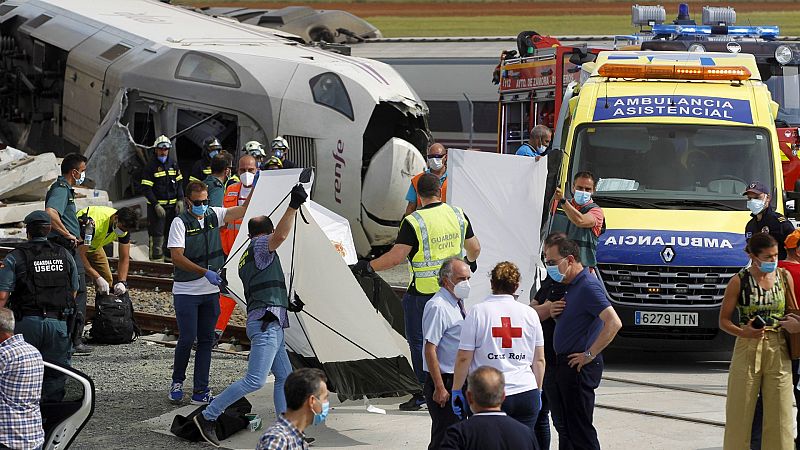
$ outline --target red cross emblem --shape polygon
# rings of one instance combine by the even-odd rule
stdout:
[[[501,317],[501,327],[492,327],[492,336],[502,338],[501,345],[502,348],[512,348],[512,338],[518,338],[522,337],[522,327],[511,327],[511,317]]]

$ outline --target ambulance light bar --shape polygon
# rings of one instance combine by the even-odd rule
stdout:
[[[597,70],[600,76],[611,78],[642,79],[669,79],[715,81],[748,80],[751,76],[751,72],[744,66],[704,66],[700,67],[672,65],[643,65],[606,63]]]
[[[766,39],[775,39],[779,34],[779,26],[721,26],[699,25],[679,25],[657,24],[652,27],[653,34],[658,35],[697,36],[703,36],[722,35],[746,37],[758,37]]]

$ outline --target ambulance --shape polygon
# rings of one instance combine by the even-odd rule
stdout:
[[[731,338],[718,328],[718,315],[728,278],[746,265],[744,227],[750,216],[743,193],[750,182],[757,179],[771,188],[772,207],[783,212],[781,160],[775,123],[778,107],[760,76],[754,56],[749,54],[648,51],[609,51],[599,53],[595,62],[583,65],[590,72],[584,84],[567,90],[568,113],[562,114],[557,129],[564,132],[563,158],[558,181],[564,192],[571,192],[574,174],[589,170],[599,179],[592,199],[604,209],[607,231],[600,237],[597,250],[597,273],[624,325],[615,342],[617,346],[647,349],[709,351],[730,349]]]

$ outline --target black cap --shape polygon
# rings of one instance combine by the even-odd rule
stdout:
[[[41,210],[37,210],[30,213],[24,218],[24,222],[26,225],[34,223],[42,223],[51,224],[51,220],[49,215],[45,211]]]
[[[748,185],[746,191],[741,195],[747,195],[748,193],[761,194],[769,194],[769,190],[765,184],[759,181],[754,181]]]

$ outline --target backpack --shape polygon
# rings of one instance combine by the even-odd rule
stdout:
[[[95,342],[109,344],[123,344],[132,342],[142,333],[135,321],[133,307],[128,292],[118,296],[111,294],[97,294],[95,300],[95,314],[92,324],[90,335]]]
[[[239,431],[244,429],[248,426],[249,420],[244,416],[251,412],[252,406],[246,398],[242,397],[227,408],[216,420],[216,434],[219,440],[223,440],[228,438]],[[170,432],[183,439],[194,442],[204,441],[198,429],[193,420],[194,416],[201,413],[208,405],[202,405],[193,411],[187,416],[183,416],[179,414],[175,416],[170,428]]]

